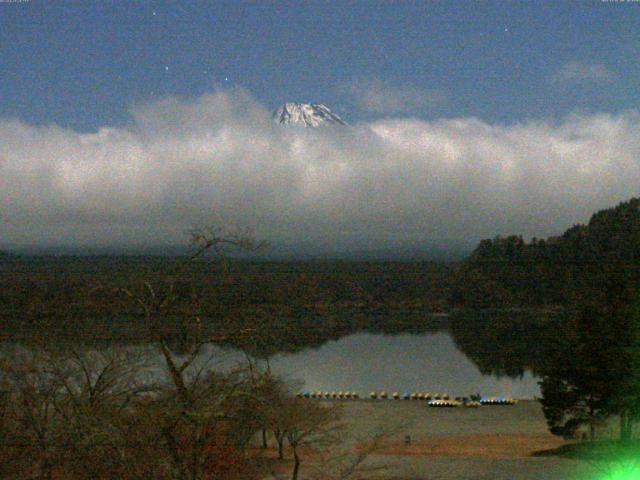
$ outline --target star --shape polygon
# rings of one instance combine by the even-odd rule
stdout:
[[[228,77],[225,77],[225,81],[228,82]]]
[[[167,71],[169,70],[169,66],[166,66],[164,67],[166,72]]]
[[[158,15],[157,14],[156,11],[153,11],[152,14],[154,16]]]
[[[508,32],[509,30],[506,26],[504,30],[506,32]]]

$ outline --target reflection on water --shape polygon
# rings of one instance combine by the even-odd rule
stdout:
[[[304,350],[289,354],[279,354],[271,358],[270,365],[273,371],[291,380],[300,380],[305,390],[340,391],[357,391],[362,395],[372,391],[381,391],[447,393],[452,396],[466,396],[477,393],[487,396],[512,396],[516,398],[533,398],[540,395],[537,379],[529,372],[525,372],[521,378],[498,377],[494,375],[483,375],[477,366],[459,350],[448,332],[443,331],[438,333],[420,334],[402,334],[391,336],[367,333],[358,333],[328,342],[318,348]],[[245,360],[242,353],[211,347],[201,357],[213,359],[212,365],[225,369],[239,365]]]
[[[354,317],[347,317],[333,322],[302,318],[276,322],[277,329],[270,325],[265,334],[256,335],[267,343],[263,352],[255,352],[268,358],[273,371],[291,380],[299,380],[305,390],[339,391],[358,391],[362,396],[371,391],[447,393],[452,396],[467,396],[477,393],[487,396],[512,396],[516,398],[533,398],[541,395],[533,372],[539,371],[545,356],[545,347],[559,317],[527,313],[499,312],[468,312],[451,317],[414,319],[398,314],[380,318],[370,317],[365,323]],[[241,351],[211,346],[206,348],[196,363],[212,360],[207,368],[229,369],[247,363]],[[149,351],[150,345],[134,345],[125,341],[124,347],[130,351]],[[159,355],[155,350],[156,365],[162,365]],[[102,344],[103,348],[116,342]]]
[[[476,365],[458,350],[449,333],[440,332],[435,334],[386,336],[364,333],[355,334],[326,344],[317,350],[307,350],[291,355],[278,355],[270,362],[274,371],[295,378],[303,379],[307,390],[354,390],[363,393],[376,390],[448,393],[453,396],[467,396],[477,392],[489,396],[507,395],[519,398],[532,398],[540,394],[536,379],[527,371],[520,379],[482,375]]]

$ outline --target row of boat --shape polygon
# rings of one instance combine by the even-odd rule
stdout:
[[[481,405],[514,405],[518,401],[510,397],[482,397],[473,394],[470,398],[466,397],[457,397],[451,400],[448,394],[436,394],[412,392],[405,392],[401,394],[397,391],[390,394],[384,391],[379,392],[371,392],[368,396],[372,399],[389,399],[418,400],[427,401],[429,406],[434,407],[453,407],[460,406],[477,407]],[[301,398],[336,399],[360,399],[358,392],[348,391],[330,392],[326,391],[304,391],[296,395]]]
[[[460,400],[434,400],[430,401],[426,404],[430,407],[448,408],[453,407],[463,407],[476,408],[481,406],[481,403],[477,401],[466,401],[464,402]]]
[[[298,393],[297,397],[310,398],[315,398],[338,399],[358,399],[360,395],[356,392],[324,392],[318,391],[310,392],[306,391],[304,392]]]
[[[425,400],[429,401],[434,400],[448,400],[450,395],[446,394],[441,394],[437,393],[433,394],[427,393],[409,392],[405,392],[401,394],[398,392],[394,392],[390,394],[384,391],[380,392],[371,392],[369,396],[372,399],[385,399],[392,398],[398,400],[398,399],[409,400]]]
[[[470,400],[466,397],[457,397],[453,400],[448,399],[438,400],[432,400],[428,402],[428,406],[433,407],[467,407],[476,408],[482,405],[515,405],[518,401],[510,397],[495,397],[475,399]]]
[[[517,403],[517,400],[510,397],[492,397],[488,398],[482,398],[479,402],[483,405],[513,405]]]

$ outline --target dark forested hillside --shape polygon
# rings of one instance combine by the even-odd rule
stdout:
[[[253,329],[279,333],[286,345],[280,345],[272,338],[272,347],[281,349],[294,348],[361,329],[363,325],[383,331],[414,328],[418,319],[430,312],[441,312],[447,309],[447,299],[450,295],[451,267],[427,262],[359,262],[337,261],[311,262],[273,262],[231,261],[224,273],[219,262],[206,260],[194,262],[178,276],[175,272],[184,259],[167,257],[13,257],[0,263],[0,337],[21,338],[44,332],[50,337],[57,333],[77,339],[131,342],[140,340],[145,327],[139,319],[141,312],[122,295],[122,289],[132,289],[149,284],[156,293],[163,293],[174,280],[174,310],[163,322],[167,329],[175,329],[179,318],[200,315],[205,325],[213,329],[248,327]]]
[[[526,243],[521,236],[497,237],[492,240],[483,240],[463,265],[452,298],[454,305],[473,307],[532,306],[563,305],[574,301],[599,284],[613,277],[625,282],[637,279],[640,262],[640,198],[634,198],[615,207],[600,211],[594,214],[587,225],[575,225],[558,237],[551,237],[545,240],[535,238]]]

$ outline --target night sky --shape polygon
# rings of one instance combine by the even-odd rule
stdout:
[[[274,245],[296,245],[302,250],[424,249],[455,243],[470,247],[482,238],[511,233],[542,237],[559,233],[593,212],[638,194],[640,171],[640,2],[303,2],[264,2],[4,1],[0,8],[0,247],[35,246],[151,246],[183,242],[185,228],[202,223],[249,226]],[[349,128],[288,129],[272,124],[270,113],[285,101],[322,102],[351,124]]]

